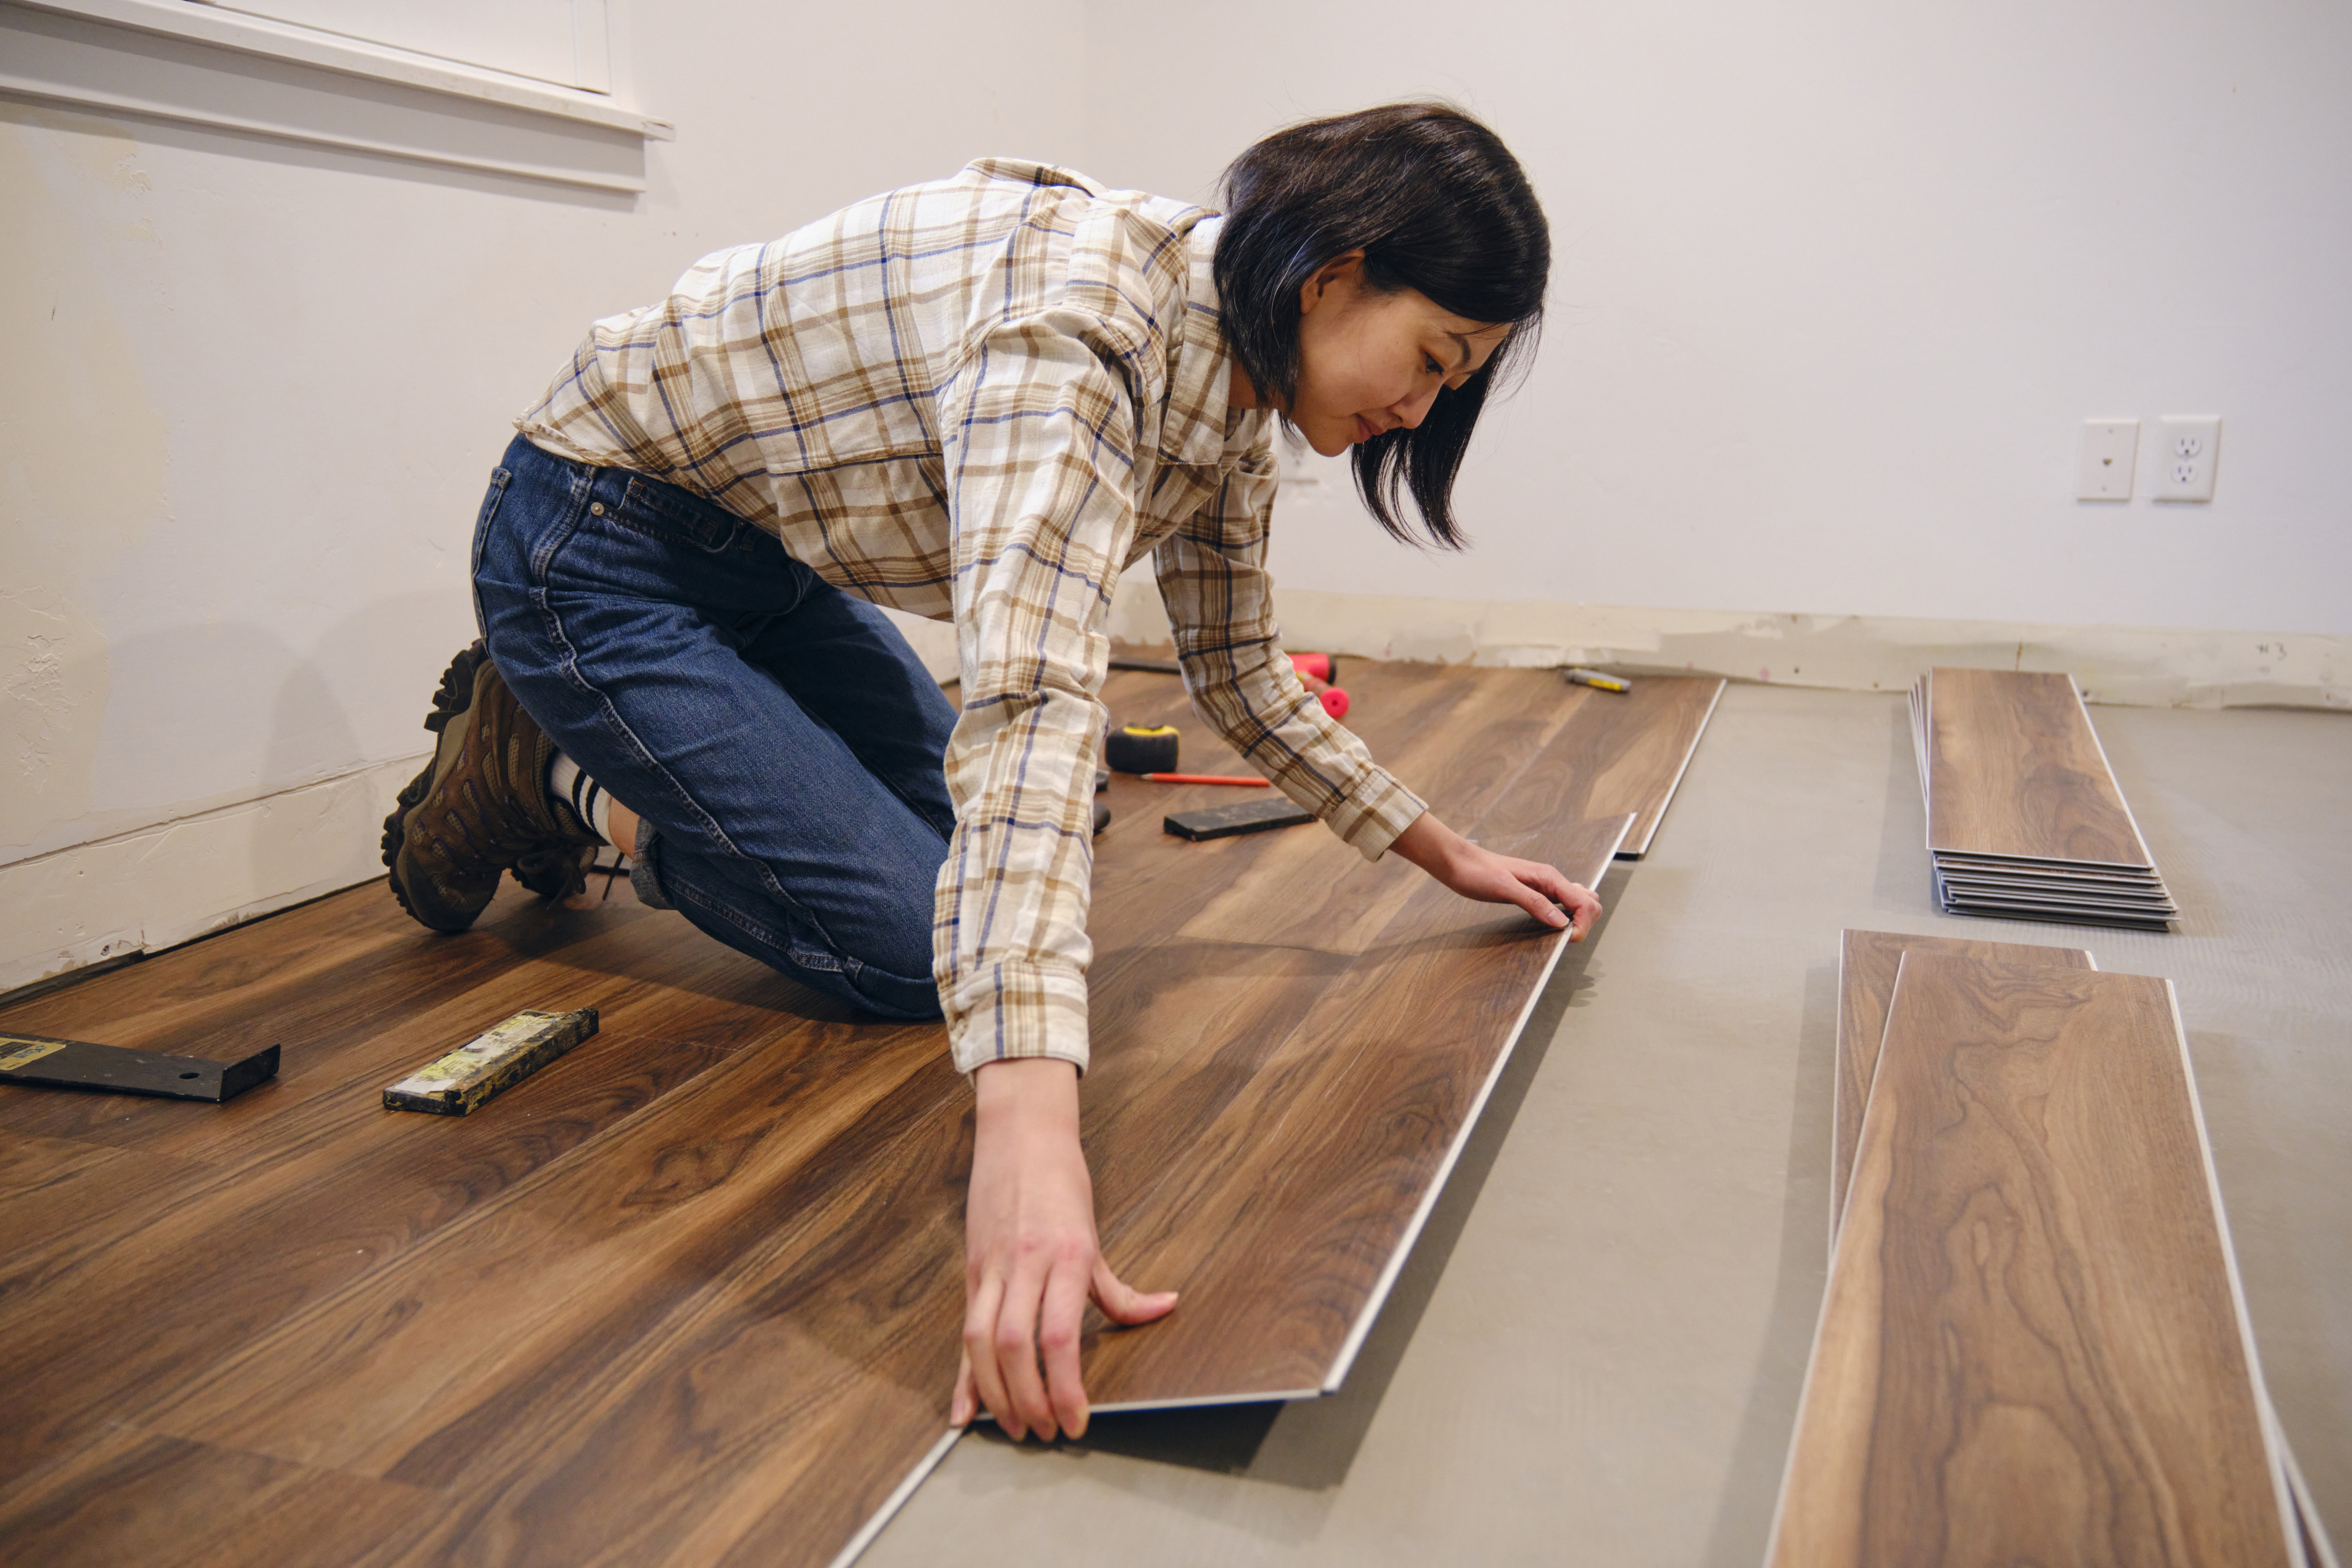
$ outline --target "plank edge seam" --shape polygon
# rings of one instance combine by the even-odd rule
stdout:
[[[923,1480],[940,1464],[967,1428],[950,1427],[833,1559],[829,1568],[849,1568],[908,1500]]]
[[[1460,1155],[1479,1122],[1493,1090],[1511,1059],[1528,1021],[1570,943],[1562,936],[1555,943],[1503,1045],[1381,1270],[1324,1379],[1319,1391],[1327,1395],[1339,1391],[1447,1183]],[[1633,813],[1623,817],[1615,841],[1600,862],[1605,866],[1612,862],[1636,819]]]
[[[1628,849],[1622,845],[1610,858],[1638,862],[1645,857],[1663,824],[1663,821],[1696,755],[1696,750],[1728,685],[1727,677],[1718,677],[1715,692],[1693,733],[1681,762],[1660,799],[1655,814],[1640,843]]]

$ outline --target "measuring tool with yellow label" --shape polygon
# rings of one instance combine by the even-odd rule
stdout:
[[[598,1032],[599,1014],[593,1007],[561,1013],[525,1009],[382,1091],[385,1108],[448,1115],[464,1115]]]

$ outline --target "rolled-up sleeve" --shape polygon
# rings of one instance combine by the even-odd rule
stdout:
[[[1244,455],[1191,519],[1158,545],[1154,564],[1186,685],[1194,709],[1268,779],[1370,860],[1375,860],[1425,810],[1425,803],[1374,761],[1361,741],[1332,718],[1306,690],[1281,648],[1274,613],[1272,580],[1265,565],[1276,479],[1271,454],[1262,449]]]
[[[942,402],[941,444],[950,513],[953,608],[960,645],[962,708],[945,761],[959,821],[936,892],[933,965],[957,1067],[967,1073],[996,1059],[1051,1057],[1087,1066],[1093,779],[1104,719],[1098,695],[1107,664],[1108,600],[1138,526],[1131,496],[1136,435],[1133,355],[1094,319],[1045,316],[995,328]]]

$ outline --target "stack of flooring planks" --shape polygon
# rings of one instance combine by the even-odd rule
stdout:
[[[2101,972],[2084,951],[1848,931],[1842,949],[1831,1272],[1768,1554],[1773,1568],[2070,1562],[2332,1567],[2334,1562],[2264,1391],[2170,982]]]
[[[220,1107],[28,1090],[0,1091],[0,1560],[156,1564],[835,1563],[852,1557],[956,1437],[944,1425],[958,1338],[971,1101],[936,1025],[883,1024],[837,1007],[630,900],[625,883],[593,908],[556,909],[511,890],[463,937],[420,932],[377,885],[357,889],[1,1011],[5,1028],[223,1056],[258,1038],[285,1042],[280,1078]],[[1185,1292],[1163,1323],[1089,1339],[1087,1375],[1099,1408],[1303,1396],[1338,1385],[1564,944],[1513,911],[1456,900],[1392,856],[1372,865],[1313,828],[1193,845],[1160,832],[1160,815],[1226,797],[1119,779],[1095,866],[1092,1070],[1082,1089],[1105,1251],[1131,1283]],[[1645,708],[1531,671],[1355,664],[1353,727],[1457,830],[1595,882],[1622,846],[1647,845],[1720,683],[1669,681]],[[418,1118],[382,1111],[381,1085],[520,1007],[599,1007],[599,1035],[469,1118]],[[1176,682],[1121,674],[1105,695],[1123,721],[1188,720]]]
[[[2074,680],[2066,674],[1937,667],[1920,678],[1910,693],[1913,735],[1928,819],[1927,839],[1936,897],[1946,914],[2165,931],[2179,913],[2116,781]]]

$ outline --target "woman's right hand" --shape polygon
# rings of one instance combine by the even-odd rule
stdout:
[[[1080,1374],[1079,1342],[1085,1306],[1091,1298],[1112,1322],[1133,1326],[1164,1316],[1176,1303],[1176,1292],[1138,1293],[1114,1276],[1099,1255],[1090,1180],[1080,1144],[1076,1067],[1056,1059],[1019,1059],[985,1063],[975,1072],[976,1134],[967,1210],[967,1302],[962,1358],[952,1402],[951,1424],[963,1427],[984,1406],[1012,1438],[1084,1435],[1089,1414]]]

